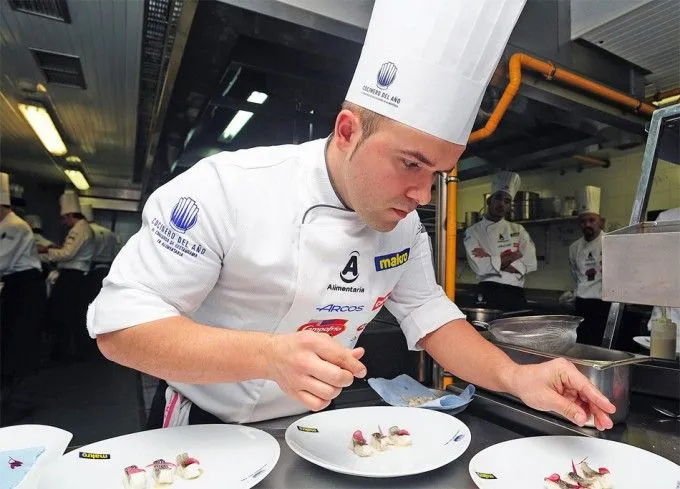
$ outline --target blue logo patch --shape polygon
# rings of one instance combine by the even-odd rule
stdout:
[[[397,68],[395,64],[391,62],[385,62],[380,68],[377,75],[377,86],[382,89],[387,89],[394,81],[396,77],[397,72]]]
[[[176,230],[183,233],[192,228],[197,223],[199,208],[195,201],[189,197],[181,197],[171,212],[170,222],[171,226]]]
[[[377,256],[374,258],[376,271],[382,271],[400,266],[408,261],[410,252],[410,248],[407,248],[399,252],[396,252],[380,256]]]

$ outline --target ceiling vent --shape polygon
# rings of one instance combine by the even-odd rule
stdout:
[[[67,55],[34,49],[30,49],[34,56],[48,83],[87,89],[83,74],[80,59],[76,56]]]
[[[10,7],[14,10],[24,13],[31,14],[68,23],[72,22],[71,20],[66,0],[8,0]]]

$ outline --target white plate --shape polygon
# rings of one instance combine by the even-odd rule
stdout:
[[[32,489],[36,487],[41,474],[45,468],[62,456],[72,438],[72,433],[55,427],[43,425],[17,425],[0,428],[0,451],[37,447],[44,447],[45,451],[39,456],[34,465],[16,489]]]
[[[160,458],[174,463],[177,455],[184,452],[199,460],[203,473],[198,479],[186,480],[177,477],[171,487],[175,489],[229,488],[246,489],[258,483],[273,469],[280,455],[280,446],[272,436],[260,430],[238,425],[193,425],[140,432],[109,439],[82,447],[63,456],[59,462],[48,469],[41,480],[40,489],[123,489],[123,469],[131,464],[142,468]],[[105,459],[80,458],[83,452],[90,454],[102,454],[109,457]],[[154,488],[150,471],[147,478],[147,488]]]
[[[315,464],[336,472],[367,477],[393,477],[417,474],[435,469],[451,462],[464,453],[471,441],[470,432],[466,425],[451,415],[432,410],[403,407],[364,407],[333,410],[306,416],[291,424],[286,430],[285,439],[290,448],[301,457]],[[350,448],[352,434],[359,428],[367,439],[380,427],[384,433],[394,424],[410,432],[413,444],[408,447],[392,448],[384,452],[379,452],[369,457],[359,457]]]
[[[633,446],[607,440],[575,436],[543,436],[518,439],[496,444],[481,451],[472,458],[469,465],[469,471],[473,480],[480,489],[543,488],[544,478],[556,473],[561,475],[570,471],[571,461],[578,463],[586,458],[590,466],[596,470],[600,467],[609,468],[612,477],[614,489],[641,489],[645,488],[664,489],[677,489],[680,485],[680,467],[667,459]],[[477,474],[493,474],[496,479],[484,479]]]
[[[643,347],[647,349],[650,349],[650,336],[637,336],[632,338],[638,344]]]

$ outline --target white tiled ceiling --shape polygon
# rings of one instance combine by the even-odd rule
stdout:
[[[680,0],[653,0],[586,32],[581,38],[620,57],[651,71],[647,77],[646,96],[652,96],[656,93],[680,87]]]

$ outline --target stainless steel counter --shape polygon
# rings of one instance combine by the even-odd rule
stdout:
[[[476,489],[475,485],[469,475],[468,466],[472,457],[485,448],[501,442],[527,436],[550,435],[575,435],[605,438],[633,445],[658,454],[676,463],[680,463],[680,421],[665,418],[654,411],[651,406],[658,406],[677,411],[677,402],[637,395],[631,400],[631,413],[626,423],[618,425],[603,433],[591,428],[579,428],[559,418],[532,410],[523,405],[484,391],[478,391],[475,399],[465,411],[456,415],[471,431],[471,444],[461,457],[449,464],[436,470],[413,476],[385,479],[375,479],[339,474],[317,466],[301,458],[291,451],[284,439],[286,427],[301,416],[277,419],[250,425],[273,435],[281,446],[281,455],[276,467],[257,487],[258,489],[377,488],[417,488]],[[372,391],[361,389],[351,393],[350,399],[337,407],[350,407],[383,404]]]

